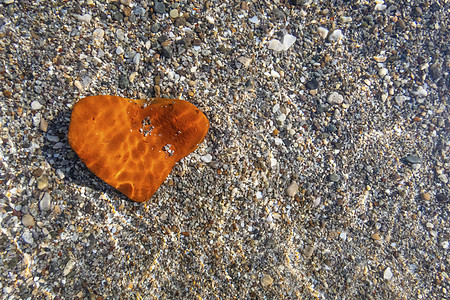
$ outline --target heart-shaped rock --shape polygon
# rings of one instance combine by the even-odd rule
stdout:
[[[198,144],[202,142],[209,128],[209,123],[206,117],[197,107],[183,100],[157,98],[146,100],[135,100],[114,96],[101,95],[87,97],[80,100],[74,105],[71,117],[68,136],[70,145],[80,158],[93,173],[134,201],[141,202],[149,200],[171,171],[175,163],[196,149]]]

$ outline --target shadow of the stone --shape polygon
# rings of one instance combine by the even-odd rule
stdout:
[[[90,188],[93,192],[99,196],[103,192],[117,199],[126,200],[130,200],[125,196],[103,181],[90,171],[71,148],[68,141],[68,131],[70,122],[71,110],[60,113],[48,122],[48,128],[45,137],[45,141],[42,150],[46,160],[52,167],[60,178],[67,184],[72,183],[80,187],[85,187]]]

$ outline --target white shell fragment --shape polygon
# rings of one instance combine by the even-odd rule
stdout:
[[[79,21],[84,23],[89,24],[92,18],[93,17],[89,14],[86,14],[82,15],[75,15],[75,16],[78,20]]]
[[[278,40],[274,39],[270,40],[268,44],[268,48],[275,51],[285,51],[289,49],[295,42],[296,41],[296,37],[292,35],[288,34],[285,34],[283,38],[283,42],[281,42]]]
[[[344,37],[341,30],[339,29],[334,30],[329,36],[328,39],[330,42],[336,42],[340,41]]]

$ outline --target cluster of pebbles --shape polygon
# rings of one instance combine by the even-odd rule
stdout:
[[[201,1],[101,0],[60,1],[0,0],[0,292],[2,299],[197,299],[296,299],[441,299],[449,297],[449,205],[450,189],[449,38],[450,2],[442,0],[374,1],[270,0]],[[71,109],[77,99],[100,93],[134,98],[169,97],[185,99],[203,110],[211,122],[210,131],[200,148],[178,163],[152,199],[144,204],[131,202],[89,172],[68,145],[67,132]]]

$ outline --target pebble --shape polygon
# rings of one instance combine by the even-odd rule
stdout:
[[[445,184],[449,183],[448,182],[448,178],[446,174],[442,174],[438,175],[438,178]]]
[[[42,108],[42,105],[37,101],[33,101],[31,104],[31,108],[34,110],[38,110]]]
[[[10,4],[14,3],[14,0],[3,0],[3,3],[6,4]]]
[[[328,176],[328,180],[331,182],[336,182],[340,181],[340,176],[337,174],[331,174]]]
[[[25,214],[24,216],[23,214],[22,220],[22,224],[26,227],[33,227],[35,226],[35,222],[33,216],[29,214]]]
[[[66,265],[63,271],[63,276],[67,276],[72,270],[75,265],[75,261],[73,260],[69,260]]]
[[[163,14],[166,12],[166,7],[164,3],[160,2],[155,2],[154,6],[154,10],[156,13]]]
[[[127,76],[123,74],[122,73],[119,77],[119,83],[118,81],[119,88],[124,89],[126,89],[127,88],[129,84],[129,80]]]
[[[121,0],[121,3],[127,6],[131,6],[130,5],[132,1],[133,0]]]
[[[298,192],[299,191],[299,187],[297,183],[294,181],[287,187],[286,192],[286,194],[290,197],[294,197]]]
[[[319,85],[319,81],[316,79],[314,78],[309,81],[307,82],[306,83],[305,85],[308,90],[314,90],[318,89]]]
[[[393,274],[390,267],[387,267],[384,272],[383,277],[384,279],[389,280],[393,277]]]
[[[397,105],[402,106],[403,106],[404,102],[409,99],[407,98],[409,97],[407,97],[403,95],[396,95],[398,96],[394,96],[396,97],[394,98],[397,104]]]
[[[386,68],[381,68],[378,73],[381,78],[384,78],[388,73],[388,69]]]
[[[51,199],[50,195],[46,192],[43,196],[41,200],[40,199],[39,207],[41,211],[49,211],[51,208]]]
[[[170,17],[174,19],[178,17],[179,15],[178,9],[171,9],[169,15],[170,13]]]
[[[317,29],[317,33],[320,35],[318,36],[321,36],[324,40],[328,35],[329,30],[326,28],[322,27],[318,27]]]
[[[22,234],[22,238],[25,242],[29,244],[33,244],[34,242],[34,240],[32,234],[28,229],[27,231],[26,231]]]
[[[161,53],[164,57],[169,58],[171,58],[173,56],[173,52],[171,47],[169,46],[164,46],[166,47],[162,47]]]
[[[415,155],[409,155],[405,158],[407,162],[413,164],[417,164],[422,162],[422,159],[419,157]]]
[[[60,141],[58,140],[60,140],[58,136],[48,135],[47,136],[47,140],[51,142],[55,142],[56,143]]]
[[[94,30],[93,35],[94,39],[103,39],[104,35],[104,33],[105,33],[103,29],[99,28],[98,28]]]
[[[85,14],[83,15],[76,15],[77,19],[81,22],[88,24],[89,24],[92,18],[93,17],[89,14]]]
[[[134,73],[130,74],[129,78],[129,82],[132,83],[133,83],[135,79],[138,74],[137,72],[132,72]]]
[[[42,117],[41,117],[39,126],[41,131],[46,132],[47,132],[48,128],[48,122]]]
[[[425,201],[430,201],[431,197],[431,195],[430,194],[426,192],[422,192],[420,195],[421,199]]]
[[[426,97],[428,94],[427,90],[422,87],[421,87],[416,91],[412,91],[412,94],[418,97]]]
[[[123,30],[119,28],[119,29],[116,30],[116,37],[117,37],[119,41],[124,41],[125,37],[125,34]]]
[[[240,62],[245,68],[248,68],[251,62],[251,58],[243,56],[242,56],[237,59],[239,63]]]
[[[304,253],[305,258],[311,258],[314,251],[314,246],[312,245],[307,245],[304,250],[303,255]]]
[[[42,176],[40,176],[37,180],[37,188],[40,190],[42,190],[48,187],[48,177],[44,175]]]
[[[124,53],[124,49],[120,46],[119,45],[116,49],[115,53],[118,55],[122,55]]]
[[[272,285],[273,283],[273,279],[270,275],[266,274],[264,274],[261,279],[261,284],[264,288]]]
[[[207,154],[200,157],[200,158],[202,161],[206,163],[210,163],[212,161],[212,157],[211,154]]]
[[[328,101],[329,104],[340,104],[342,103],[344,99],[343,96],[336,92],[332,92],[328,97],[327,101]]]
[[[343,38],[343,35],[341,30],[339,29],[334,30],[329,36],[328,39],[330,42],[337,42]]]

